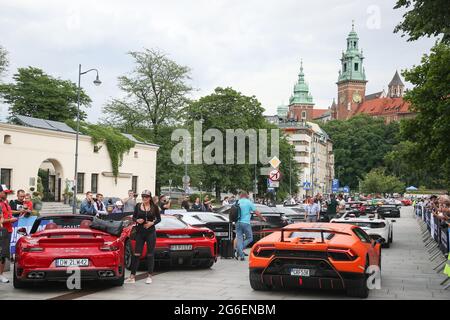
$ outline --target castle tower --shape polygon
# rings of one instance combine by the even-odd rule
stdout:
[[[388,97],[393,98],[403,97],[404,89],[404,84],[401,79],[398,73],[398,71],[397,70],[393,78],[389,84],[388,87]]]
[[[363,64],[364,57],[363,52],[359,50],[359,38],[354,29],[354,22],[352,25],[352,29],[347,38],[347,48],[345,53],[342,53],[341,62],[341,68],[337,82],[338,90],[338,98],[336,112],[336,118],[342,120],[349,118],[356,110],[360,104],[364,101],[367,81]]]
[[[294,87],[294,92],[289,101],[289,110],[288,117],[297,121],[301,121],[303,120],[308,121],[312,119],[312,110],[314,106],[313,98],[309,91],[309,87],[305,80],[305,76],[303,70],[303,62],[301,62],[300,72],[298,76],[298,81]]]

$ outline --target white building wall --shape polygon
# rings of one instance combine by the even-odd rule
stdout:
[[[0,168],[12,169],[11,186],[8,186],[14,190],[21,189],[30,190],[30,178],[37,180],[38,169],[45,160],[49,159],[55,167],[57,178],[61,178],[63,191],[66,179],[73,180],[74,176],[75,135],[73,134],[1,123],[0,128]],[[138,176],[138,192],[147,189],[155,193],[156,175],[156,159],[158,147],[150,145],[136,144],[129,153],[124,155],[123,164],[119,169],[120,175],[115,183],[115,178],[104,175],[112,172],[111,161],[105,144],[99,144],[101,148],[98,153],[94,153],[94,147],[89,136],[80,135],[79,142],[78,172],[85,174],[84,192],[89,191],[91,184],[91,173],[98,173],[98,191],[107,196],[125,197],[132,184],[132,176]],[[11,144],[4,144],[4,135],[11,135]],[[134,151],[138,151],[138,158],[134,157]],[[79,198],[84,197],[80,193]]]

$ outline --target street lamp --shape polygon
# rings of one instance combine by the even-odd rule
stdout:
[[[82,72],[81,68],[81,64],[79,64],[78,82],[77,99],[77,122],[76,139],[75,156],[74,189],[73,202],[72,213],[76,215],[77,202],[78,184],[77,186],[78,166],[78,151],[79,137],[80,115],[80,103],[81,83],[81,76],[88,73],[92,71],[96,71],[96,78],[93,82],[96,86],[100,86],[101,82],[99,78],[99,74],[97,69],[90,69],[86,71]]]

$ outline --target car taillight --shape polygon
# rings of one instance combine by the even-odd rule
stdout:
[[[22,250],[24,252],[43,252],[44,250],[44,248],[38,247],[23,247]]]
[[[328,249],[328,254],[331,259],[337,261],[352,261],[356,260],[358,256],[350,249],[339,249],[332,248]]]
[[[253,254],[258,257],[271,257],[274,253],[276,249],[273,245],[266,245],[262,244],[256,246],[253,251]]]
[[[204,237],[211,239],[213,239],[215,236],[214,232],[206,232],[205,234],[204,232]]]
[[[104,246],[100,247],[100,250],[103,251],[117,251],[119,250],[119,246],[115,244],[105,244]]]

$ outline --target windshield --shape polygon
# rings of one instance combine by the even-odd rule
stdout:
[[[176,218],[166,217],[161,217],[161,222],[156,225],[156,229],[183,229],[187,227],[187,224]]]
[[[383,222],[364,222],[342,221],[336,221],[333,223],[344,223],[354,225],[363,228],[376,229],[385,227],[385,223]]]
[[[37,232],[44,230],[49,223],[53,223],[57,225],[57,228],[80,228],[80,225],[83,220],[92,220],[92,217],[80,216],[55,217],[43,217],[36,220],[31,230],[31,234]]]

